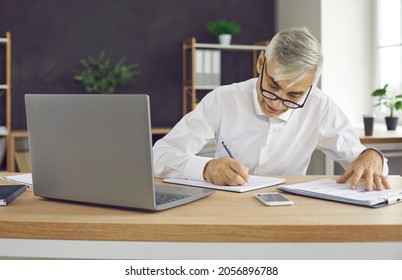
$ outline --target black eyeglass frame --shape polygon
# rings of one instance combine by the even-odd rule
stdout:
[[[274,93],[263,88],[262,86],[264,73],[264,69],[266,60],[266,58],[264,58],[263,67],[262,67],[260,83],[260,91],[264,98],[266,98],[272,100],[281,100],[283,105],[288,108],[292,109],[296,109],[303,108],[309,95],[312,88],[312,84],[309,88],[307,95],[302,104],[299,104],[290,100],[286,99],[284,99],[280,97]],[[265,92],[271,95],[269,96],[265,95],[264,92]]]

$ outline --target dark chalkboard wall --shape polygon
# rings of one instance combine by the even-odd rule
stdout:
[[[24,93],[85,93],[84,89],[73,80],[73,73],[80,69],[80,59],[98,55],[102,49],[114,62],[124,56],[128,63],[139,63],[141,73],[135,84],[119,88],[118,93],[147,93],[151,98],[152,122],[154,126],[173,126],[181,117],[181,87],[182,71],[181,44],[183,39],[193,36],[200,42],[215,43],[218,39],[206,32],[206,22],[218,19],[228,19],[241,24],[242,32],[233,38],[233,44],[249,44],[269,39],[274,35],[274,0],[107,0],[0,0],[0,36],[4,38],[6,30],[12,32],[12,61],[13,111],[12,115],[13,129],[26,129],[26,122],[24,104]],[[225,53],[222,58],[223,62],[223,83],[233,82],[251,77],[250,55],[242,59],[243,54]],[[3,67],[4,61],[0,60]]]

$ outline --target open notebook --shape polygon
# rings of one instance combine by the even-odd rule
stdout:
[[[257,189],[274,186],[285,182],[285,179],[279,178],[258,176],[250,175],[248,183],[242,186],[220,186],[204,181],[199,180],[179,179],[169,178],[163,179],[163,182],[176,184],[206,188],[226,191],[237,192],[245,192]]]

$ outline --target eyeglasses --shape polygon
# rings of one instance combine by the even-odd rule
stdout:
[[[312,88],[312,86],[311,85],[304,100],[302,104],[299,104],[290,100],[281,98],[281,97],[270,91],[266,90],[262,87],[264,72],[265,63],[266,59],[264,57],[264,61],[261,74],[260,85],[260,90],[263,97],[272,100],[280,100],[284,106],[288,108],[293,109],[303,108]]]

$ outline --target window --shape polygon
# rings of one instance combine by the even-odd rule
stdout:
[[[401,22],[401,14],[402,0],[374,0],[375,5],[374,10],[376,14],[376,30],[374,54],[376,63],[375,64],[375,88],[383,87],[385,84],[389,84],[388,89],[392,92],[397,93],[401,93],[402,72],[401,68],[402,62],[402,45]],[[386,113],[386,108],[379,108],[377,113]]]

